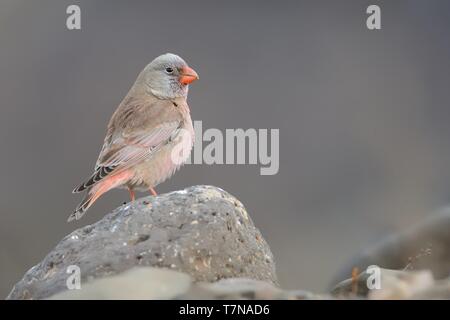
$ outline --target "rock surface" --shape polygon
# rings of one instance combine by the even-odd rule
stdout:
[[[381,278],[380,287],[369,290],[367,286],[368,275],[365,271],[353,279],[346,280],[339,284],[333,291],[333,295],[321,294],[315,294],[304,291],[283,290],[267,282],[245,278],[231,278],[223,279],[213,283],[205,282],[194,282],[192,278],[186,274],[163,268],[137,267],[126,271],[118,275],[93,280],[82,285],[80,290],[67,290],[50,297],[49,299],[76,299],[185,299],[189,300],[202,299],[250,300],[285,299],[293,300],[320,299],[368,299],[373,300],[390,299],[450,299],[450,279],[435,281],[430,271],[408,271],[381,269]]]
[[[47,298],[51,300],[130,300],[153,299],[173,299],[181,296],[187,292],[193,284],[191,277],[185,274],[168,269],[148,267],[135,267],[116,275],[92,280],[81,285],[79,289],[65,290]]]
[[[117,300],[134,299],[186,299],[190,300],[198,299],[316,299],[320,296],[301,291],[284,291],[273,285],[263,281],[244,278],[232,278],[220,280],[214,283],[202,282],[195,282],[186,274],[163,268],[143,267],[138,267],[126,271],[119,275],[97,279],[83,285],[80,290],[67,290],[56,294],[48,299],[62,300],[93,299],[113,299]]]
[[[221,189],[209,186],[194,186],[187,189],[153,197],[146,197],[120,207],[96,223],[79,229],[65,237],[42,261],[27,272],[21,281],[16,284],[7,299],[40,299],[47,298],[67,289],[66,281],[70,275],[66,272],[69,266],[74,265],[80,268],[81,280],[82,284],[92,280],[119,274],[138,266],[150,266],[181,271],[189,276],[193,281],[212,282],[228,278],[246,278],[263,281],[270,285],[277,285],[274,259],[269,247],[253,223],[240,201]]]
[[[272,253],[240,202],[225,191],[211,186],[195,186],[184,190],[158,196],[144,198],[120,207],[96,223],[77,230],[66,237],[37,265],[29,270],[13,289],[7,299],[450,299],[450,233],[450,210],[446,210],[413,229],[388,238],[380,244],[366,250],[337,278],[341,280],[329,294],[315,294],[300,290],[283,290],[278,287]],[[365,271],[368,265],[380,266],[380,287],[369,290],[367,283],[372,274]],[[68,290],[68,280],[75,276],[66,271],[75,266],[80,270],[81,286],[80,290]],[[362,272],[348,279],[353,266]]]
[[[333,286],[338,283],[349,277],[353,268],[357,268],[362,271],[371,265],[377,265],[384,269],[407,270],[413,271],[422,270],[430,270],[436,279],[445,279],[450,277],[450,208],[445,208],[416,226],[398,234],[393,235],[376,244],[366,249],[353,259],[335,278],[333,282]]]
[[[368,298],[372,300],[397,299],[409,299],[415,294],[428,289],[434,286],[435,281],[430,271],[409,271],[385,269],[379,268],[380,282],[379,287],[369,290],[368,282],[374,283],[368,278],[376,273],[364,271],[354,278],[345,280],[337,285],[332,291],[333,295],[339,298]]]
[[[344,280],[335,287],[332,291],[333,296],[339,299],[366,299],[375,300],[428,299],[450,299],[450,278],[439,280],[435,280],[430,270],[410,271],[384,269],[380,268],[380,280],[379,287],[368,288],[368,282],[373,285],[373,279],[369,279],[374,273],[369,273],[365,271],[353,278]]]

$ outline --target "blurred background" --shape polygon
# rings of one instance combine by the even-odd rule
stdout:
[[[282,287],[324,291],[337,270],[357,252],[385,236],[402,230],[423,219],[450,201],[450,61],[450,1],[361,1],[223,1],[219,4],[208,1],[34,1],[0,0],[0,178],[0,297],[4,297],[28,269],[37,263],[67,234],[77,228],[94,222],[129,198],[126,191],[115,190],[102,197],[81,221],[69,224],[65,220],[81,199],[70,192],[90,174],[102,144],[107,122],[143,67],[155,57],[166,52],[179,53],[200,75],[201,79],[191,87],[189,99],[193,120],[203,120],[203,128],[280,128],[280,170],[276,176],[261,176],[257,165],[188,165],[156,189],[161,193],[198,184],[214,185],[227,190],[242,201],[271,247],[276,259],[278,274]],[[382,29],[372,32],[366,28],[366,8],[371,4],[380,4]],[[81,6],[81,32],[66,29],[66,9],[71,3]]]

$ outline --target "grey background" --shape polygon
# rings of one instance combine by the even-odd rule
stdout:
[[[450,81],[450,2],[446,1],[250,1],[230,1],[213,4],[209,1],[33,1],[1,0],[0,5],[0,151],[0,296],[5,296],[26,270],[38,262],[64,236],[76,228],[97,221],[104,214],[128,199],[126,191],[112,191],[98,201],[85,218],[75,224],[67,224],[66,219],[81,198],[71,194],[71,189],[89,175],[98,154],[109,118],[143,67],[159,54],[170,51],[182,55],[198,72],[202,78],[191,87],[189,98],[193,119],[203,121],[204,128],[280,128],[280,172],[274,176],[259,176],[259,166],[229,165],[188,165],[156,190],[164,192],[198,184],[210,184],[224,188],[242,201],[271,246],[277,261],[279,278],[283,287],[324,290],[337,269],[358,251],[384,236],[402,229],[432,214],[433,210],[448,203],[450,195],[450,128],[449,124]],[[365,26],[365,8],[375,2],[382,7],[382,31],[369,31]],[[69,31],[65,28],[66,6],[79,3],[82,10],[82,31]]]

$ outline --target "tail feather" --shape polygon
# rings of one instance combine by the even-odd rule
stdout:
[[[77,207],[73,213],[68,217],[68,222],[75,220],[79,220],[99,197],[108,191],[122,184],[128,180],[131,175],[131,171],[124,171],[119,174],[111,176],[92,186],[87,189],[87,193],[82,201]]]
[[[107,186],[98,185],[97,189],[95,187],[88,189],[88,190],[85,196],[81,202],[76,208],[73,213],[69,216],[68,221],[69,222],[81,219],[82,217],[90,207],[103,193],[107,192],[110,188],[109,189],[105,188]]]
[[[79,193],[85,190],[99,182],[103,179],[107,177],[117,166],[111,166],[107,167],[99,167],[91,176],[86,182],[84,182],[75,188],[72,192],[73,193]]]
[[[74,220],[79,220],[85,214],[87,210],[93,203],[92,198],[92,194],[89,194],[89,190],[85,197],[82,201],[76,208],[74,211],[69,217],[67,221],[70,222]]]

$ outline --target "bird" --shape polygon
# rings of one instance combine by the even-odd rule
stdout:
[[[135,191],[142,191],[149,190],[152,195],[156,196],[155,187],[173,175],[187,160],[194,143],[194,131],[187,99],[190,84],[199,79],[197,72],[188,65],[179,55],[167,53],[157,57],[146,66],[139,74],[135,82],[112,116],[107,127],[106,135],[92,174],[89,178],[74,189],[73,193],[85,192],[84,198],[68,218],[68,222],[80,219],[99,197],[113,188],[121,188],[128,189],[131,201],[135,201]]]

